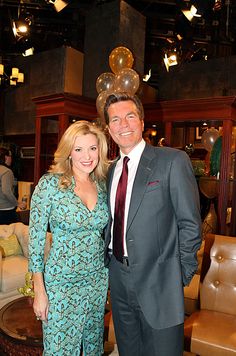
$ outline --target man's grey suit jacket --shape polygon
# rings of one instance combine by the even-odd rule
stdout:
[[[185,152],[167,147],[155,147],[146,145],[141,157],[134,182],[128,215],[126,239],[130,269],[135,286],[137,296],[142,310],[147,321],[154,328],[161,329],[184,323],[184,309],[183,286],[188,285],[197,268],[196,254],[201,242],[200,234],[201,226],[199,203],[199,194],[190,159]],[[105,257],[105,264],[109,265],[109,256],[107,251],[111,236],[111,217],[104,237],[106,248]],[[116,162],[111,167],[108,179],[108,198],[109,202],[112,179]]]

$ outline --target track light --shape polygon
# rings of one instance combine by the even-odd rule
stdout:
[[[47,3],[49,3],[53,4],[54,7],[57,12],[59,12],[65,8],[68,4],[66,1],[60,0],[46,0]]]
[[[15,37],[18,40],[27,36],[28,36],[30,28],[31,22],[32,24],[30,16],[25,18],[20,18],[17,20],[12,20],[12,30]]]
[[[197,13],[197,8],[193,5],[192,4],[190,10],[182,10],[182,12],[185,16],[190,22],[192,21],[194,17],[201,17],[201,15]]]
[[[165,58],[164,56],[163,60],[166,67],[166,70],[169,71],[169,67],[172,66],[177,65],[178,63],[176,50],[173,51],[168,53],[168,56],[166,52],[165,54]]]
[[[35,54],[34,53],[34,47],[32,47],[27,49],[21,54],[25,57],[28,56]]]

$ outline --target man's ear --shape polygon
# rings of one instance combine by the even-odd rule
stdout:
[[[142,133],[144,130],[144,120],[142,118]]]

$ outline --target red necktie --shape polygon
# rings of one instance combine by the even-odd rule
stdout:
[[[126,193],[127,189],[128,171],[128,163],[129,159],[126,155],[123,160],[123,167],[121,175],[118,183],[116,195],[115,206],[114,216],[113,231],[113,253],[117,260],[122,261],[124,254],[124,248],[123,244],[124,238],[124,223],[125,207]]]

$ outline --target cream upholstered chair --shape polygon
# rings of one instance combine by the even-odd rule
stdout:
[[[200,293],[200,310],[195,312],[185,320],[185,350],[201,356],[223,356],[236,355],[236,237],[209,234],[206,238],[203,260]]]

